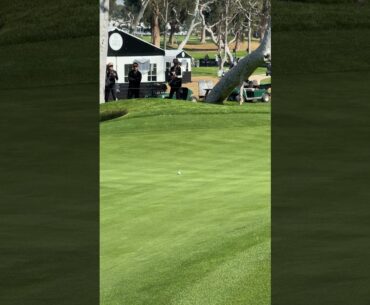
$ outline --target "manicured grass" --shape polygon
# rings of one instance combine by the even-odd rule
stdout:
[[[217,54],[217,51],[187,51],[190,55],[196,59],[203,59],[208,53],[208,56],[211,58],[209,59],[214,59],[216,54]],[[247,52],[245,51],[237,51],[236,53],[238,58],[239,58],[243,57],[247,55]]]
[[[191,44],[195,44],[199,43],[199,37],[194,35],[192,35],[189,40],[190,45]],[[178,43],[182,43],[181,42],[185,37],[185,35],[178,35],[174,37],[176,42],[176,38]],[[147,36],[141,36],[142,39],[146,41],[151,42],[151,36],[149,35],[145,35]],[[161,38],[161,42],[165,41],[164,40],[164,37],[162,33]],[[167,34],[167,43],[168,41],[169,37]]]
[[[101,211],[101,305],[139,304],[208,305],[264,305],[270,304],[270,104],[250,104],[239,107],[234,102],[227,105],[216,105],[155,99],[114,102],[102,105],[100,111],[128,110],[128,114],[124,117],[100,123]]]
[[[260,84],[270,84],[271,82],[271,77],[268,77],[268,78],[261,80]]]
[[[208,76],[217,77],[218,69],[218,67],[193,67],[192,70],[192,76]],[[266,68],[264,67],[258,67],[253,74],[265,74],[266,72]],[[227,66],[226,69],[228,69]]]
[[[218,75],[218,67],[192,67],[192,76],[202,76],[217,77]]]

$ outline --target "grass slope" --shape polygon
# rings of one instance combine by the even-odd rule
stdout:
[[[14,0],[3,0],[0,6],[0,111],[3,115],[1,141],[3,148],[1,162],[2,171],[0,197],[2,198],[0,231],[3,239],[1,249],[0,305],[22,304],[37,305],[95,304],[99,294],[98,271],[98,153],[98,80],[99,58],[98,5],[96,1],[68,0],[49,2],[41,0],[28,1]]]
[[[101,123],[101,161],[101,305],[108,305],[155,305],[215,305],[219,304],[262,305],[270,302],[270,106],[265,104],[249,104],[241,107],[231,104],[221,106],[155,99],[151,99],[124,101],[102,105],[101,111],[127,110],[128,114],[124,117]]]
[[[369,172],[368,166],[369,105],[368,101],[369,91],[368,80],[370,76],[370,42],[364,37],[370,37],[369,18],[369,4],[362,6],[346,4],[298,3],[287,1],[275,1],[272,9],[273,31],[273,82],[274,92],[272,152],[272,192],[273,196],[272,213],[272,249],[273,257],[272,290],[274,303],[288,305],[369,304],[369,270],[365,267],[370,251],[365,232],[369,230],[368,188]]]

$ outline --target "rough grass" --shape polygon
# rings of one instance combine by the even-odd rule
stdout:
[[[15,90],[14,96],[22,98],[18,91],[23,88],[51,88],[55,86],[81,86],[81,91],[85,90],[84,86],[98,82],[99,67],[97,61],[99,57],[98,41],[98,5],[79,0],[75,1],[69,0],[64,0],[56,2],[51,2],[45,5],[45,1],[39,0],[27,2],[27,8],[23,8],[24,1],[16,0],[12,1],[7,0],[2,2],[0,15],[3,25],[0,29],[0,57],[1,61],[0,70],[0,89]],[[90,67],[96,66],[95,70]],[[86,46],[81,49],[81,45]]]
[[[273,18],[273,32],[282,31],[286,32],[299,31],[335,30],[347,30],[361,28],[370,28],[370,7],[369,2],[365,5],[360,6],[350,0],[338,1],[328,0],[330,1],[274,1],[274,9],[272,10]],[[274,12],[279,12],[275,14]]]
[[[15,304],[94,304],[99,294],[98,271],[98,178],[98,67],[99,63],[98,46],[98,6],[96,1],[49,1],[34,0],[30,1],[6,0],[1,2],[0,17],[0,110],[2,114],[2,147],[6,148],[6,157],[2,159],[2,172],[7,176],[1,181],[2,215],[0,230],[6,243],[2,243],[1,252],[1,282],[0,305]],[[27,216],[22,212],[27,210]]]
[[[266,305],[270,303],[270,105],[261,104],[238,106],[234,103],[222,106],[156,99],[145,99],[109,103],[101,106],[102,111],[124,109],[129,113],[124,117],[101,123],[100,129],[101,200],[101,305],[131,304],[162,305],[196,305]]]
[[[96,36],[99,32],[99,21],[97,17],[98,13],[98,5],[93,5],[82,0],[61,0],[57,2],[52,1],[46,5],[44,0],[35,0],[27,2],[27,9],[22,9],[24,5],[24,1],[20,0],[4,0],[1,5],[0,19],[4,23],[0,28],[0,45],[8,45],[21,43],[82,37],[89,36]]]

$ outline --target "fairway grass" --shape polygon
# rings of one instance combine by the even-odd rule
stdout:
[[[115,102],[102,105],[102,111],[123,109],[128,111],[127,116],[100,123],[101,218],[101,305],[266,305],[270,303],[270,104],[248,104],[240,107],[235,104],[217,105],[154,99]]]
[[[218,72],[219,68],[217,67],[193,67],[192,70],[192,76],[199,76],[216,77],[218,76]],[[253,75],[262,74],[266,74],[267,69],[264,67],[258,67],[253,73]],[[225,71],[226,73],[229,69],[229,67],[225,67]]]

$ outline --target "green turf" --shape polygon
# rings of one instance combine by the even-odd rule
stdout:
[[[217,51],[187,51],[193,58],[198,59],[203,59],[208,53],[208,55],[210,59],[214,59],[216,54],[217,54]],[[247,52],[245,51],[237,51],[236,53],[238,58],[239,58],[243,57],[247,55]]]
[[[193,67],[192,70],[192,76],[204,76],[217,77],[218,73],[218,67]],[[260,67],[256,69],[253,74],[265,74],[266,72],[266,68],[264,67]],[[224,67],[227,69],[228,69],[228,67]]]
[[[91,2],[83,0],[62,0],[50,2],[46,6],[44,0],[38,0],[28,1],[25,7],[25,0],[3,0],[1,5],[0,18],[0,45],[8,45],[28,42],[43,41],[51,41],[59,39],[68,39],[81,37],[94,36],[98,34],[96,31],[99,24],[97,6],[94,7]]]
[[[192,76],[202,76],[217,77],[218,75],[218,67],[193,67],[192,70]]]
[[[368,190],[369,173],[368,164],[369,107],[370,45],[366,37],[370,37],[369,17],[370,5],[361,6],[350,4],[294,3],[290,1],[275,1],[272,9],[273,31],[273,84],[274,90],[272,153],[272,254],[272,288],[274,304],[295,305],[326,305],[369,304],[369,271],[366,267],[370,251],[364,232],[368,232],[369,205]]]
[[[97,3],[93,1],[67,0],[48,2],[41,0],[26,1],[18,0],[5,0],[1,2],[0,19],[0,111],[3,115],[1,141],[4,152],[1,159],[1,216],[0,229],[2,238],[0,256],[1,264],[0,287],[0,305],[24,304],[33,305],[95,305],[99,297],[99,230],[99,199],[98,118],[99,20]]]
[[[191,46],[194,45],[203,45],[201,44],[199,36],[193,35],[189,38],[187,46],[186,45],[185,49],[187,48],[191,49]],[[186,35],[177,35],[176,37],[175,35],[174,41],[176,46],[182,42],[184,40],[185,36]],[[151,42],[151,36],[149,35],[145,35],[147,36],[140,36],[140,38],[148,42]],[[161,47],[163,47],[164,36],[162,34],[160,39],[161,43]],[[212,43],[212,41],[208,36],[206,42],[207,43]],[[229,41],[230,41],[234,38],[233,36],[229,36]],[[169,37],[167,34],[167,45]],[[216,51],[210,51],[212,52],[216,55]],[[241,53],[244,51],[240,51]]]
[[[370,28],[370,6],[368,0],[366,5],[356,5],[355,0],[329,0],[325,1],[321,0],[311,1],[283,1],[279,0],[274,3],[275,8],[272,11],[273,15],[272,33],[280,31],[286,32],[305,31],[317,31],[340,30],[350,31],[350,30]],[[306,37],[303,33],[300,37]]]
[[[271,84],[271,77],[267,77],[267,78],[260,81],[260,84]]]
[[[101,305],[133,305],[137,304],[154,305],[209,305],[226,304],[255,305],[270,304],[270,104],[249,104],[241,107],[232,102],[227,105],[216,105],[155,99],[116,102],[102,105],[101,111],[124,109],[129,113],[124,117],[101,123],[100,133],[101,199]]]

